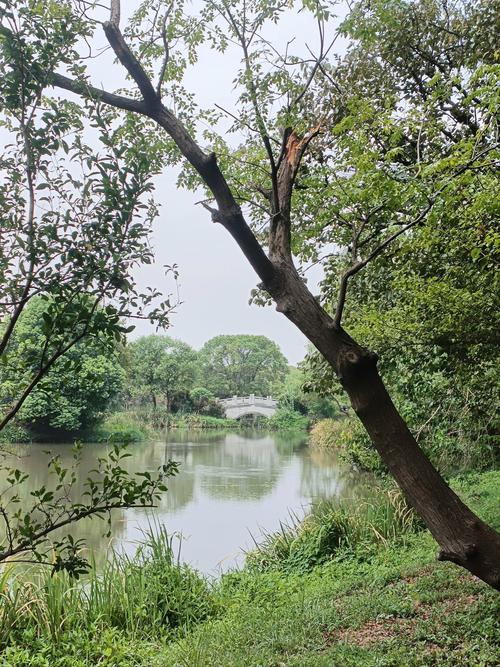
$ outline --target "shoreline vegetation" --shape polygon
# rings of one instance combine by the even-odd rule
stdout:
[[[240,430],[249,428],[272,431],[307,431],[311,420],[297,412],[284,409],[271,418],[263,418],[239,420],[196,413],[168,413],[164,411],[122,411],[111,413],[99,424],[90,430],[73,434],[54,434],[43,437],[37,436],[21,425],[14,424],[5,428],[0,434],[0,443],[46,443],[52,440],[61,441],[77,440],[84,443],[97,442],[124,443],[131,444],[157,438],[166,431],[185,430],[201,431],[205,430],[216,431]]]
[[[425,665],[495,667],[498,655],[500,601],[494,590],[452,565],[435,561],[435,543],[396,489],[382,487],[354,507],[330,503],[319,504],[303,522],[282,527],[277,533],[265,536],[242,568],[211,581],[181,562],[173,552],[171,538],[161,528],[150,534],[134,557],[114,554],[101,571],[94,569],[80,582],[69,579],[64,573],[3,571],[1,585],[0,640],[5,667],[81,667],[98,664],[107,667],[143,666],[196,667],[307,667],[348,666],[421,667]],[[453,480],[453,487],[486,520],[499,527],[500,472],[474,473]]]
[[[359,471],[385,476],[389,471],[371,444],[369,439],[360,422],[350,417],[342,417],[335,419],[327,418],[316,421],[311,427],[309,441],[312,447],[321,450],[336,450],[341,461]],[[421,444],[426,454],[436,467],[448,477],[456,474],[475,471],[497,470],[500,463],[500,450],[498,446],[498,436],[490,437],[490,442],[486,442],[484,437],[473,440],[465,447],[449,447],[448,438],[423,438]],[[452,423],[444,425],[443,430],[455,428]]]

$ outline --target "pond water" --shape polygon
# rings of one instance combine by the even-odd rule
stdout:
[[[354,497],[360,490],[361,480],[341,466],[335,454],[309,449],[306,436],[286,433],[268,434],[260,431],[240,433],[169,432],[162,440],[135,444],[130,447],[131,455],[124,466],[133,471],[154,470],[170,458],[180,462],[180,473],[168,483],[169,489],[155,510],[137,509],[115,511],[110,537],[104,537],[106,525],[97,519],[84,521],[72,527],[71,532],[76,538],[83,537],[99,559],[105,558],[107,550],[113,547],[133,553],[144,532],[152,522],[163,524],[169,534],[182,534],[181,558],[203,572],[213,574],[242,564],[244,550],[252,547],[252,536],[258,540],[263,531],[275,530],[293,514],[302,515],[314,501],[324,498]],[[29,473],[31,489],[52,485],[46,465],[50,455],[60,454],[63,465],[70,466],[72,461],[71,445],[33,445],[17,445],[15,452],[4,464],[11,464]],[[97,457],[105,454],[107,445],[84,445],[79,480],[71,496],[78,501],[88,471],[94,467]]]

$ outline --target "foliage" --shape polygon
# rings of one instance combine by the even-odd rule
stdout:
[[[401,2],[397,0],[378,0],[369,4],[357,2],[341,29],[351,41],[345,60],[332,71],[331,95],[337,99],[340,88],[344,112],[340,121],[334,119],[318,155],[309,163],[304,207],[322,206],[321,215],[310,216],[297,240],[296,251],[315,261],[323,251],[316,239],[341,245],[342,250],[324,258],[325,278],[322,285],[322,302],[334,312],[340,283],[351,267],[358,267],[350,277],[344,321],[349,333],[378,353],[380,370],[400,412],[433,462],[445,469],[498,466],[498,326],[491,314],[498,311],[498,210],[496,192],[498,188],[498,56],[492,46],[494,30],[489,22],[498,3]],[[337,382],[325,363],[317,356],[309,360],[310,388],[327,394]],[[369,440],[355,428],[353,455],[364,466],[379,468],[369,451]],[[392,240],[390,253],[377,251],[379,242],[404,228],[405,221],[412,226]],[[331,208],[323,206],[324,196],[316,200],[314,183],[320,183],[323,190],[327,179]],[[377,259],[364,264],[374,251]]]
[[[309,422],[308,417],[289,407],[280,405],[273,416],[267,419],[265,423],[266,427],[278,430],[304,430],[308,428]]]
[[[4,428],[0,432],[0,443],[27,443],[31,441],[31,434],[26,428],[15,423],[11,422]]]
[[[72,501],[72,491],[78,480],[77,470],[80,463],[81,445],[75,445],[72,466],[68,468],[63,466],[59,455],[52,456],[48,465],[53,484],[49,487],[43,486],[29,491],[29,498],[26,503],[28,474],[17,468],[3,466],[6,483],[0,494],[0,513],[4,528],[0,545],[0,561],[31,561],[49,565],[54,573],[63,570],[76,579],[88,569],[88,563],[81,553],[82,543],[74,540],[71,534],[57,538],[51,543],[50,538],[54,531],[89,517],[106,518],[110,523],[112,510],[127,507],[152,507],[166,489],[165,480],[177,473],[178,465],[170,460],[153,472],[146,471],[129,474],[122,466],[123,460],[129,456],[125,448],[114,445],[106,456],[98,459],[95,470],[91,471],[84,483],[85,489],[84,500],[77,502]]]
[[[194,429],[216,429],[225,430],[229,429],[234,430],[240,427],[238,420],[199,414],[188,414],[170,415],[168,418],[166,424],[167,428]]]
[[[313,425],[310,435],[311,446],[321,449],[330,449],[338,452],[340,460],[352,465],[356,470],[375,473],[381,475],[387,473],[387,469],[371,444],[365,432],[358,421],[351,418],[335,419],[324,419]]]
[[[87,439],[91,441],[117,443],[130,443],[139,442],[149,439],[152,434],[151,429],[145,424],[137,420],[130,413],[122,412],[114,412],[106,418],[102,424],[96,429],[87,434]]]
[[[188,393],[193,387],[198,375],[197,356],[196,352],[185,343],[166,336],[149,335],[138,339],[129,344],[130,353],[129,366],[129,383],[131,387],[132,398],[136,398],[140,401],[151,401],[155,408],[158,403],[158,397],[163,397],[168,413],[175,399]]]
[[[223,335],[213,338],[204,345],[200,352],[200,360],[204,384],[216,397],[225,397],[234,395],[243,396],[254,394],[264,396],[271,395],[274,389],[280,386],[286,376],[287,368],[287,362],[276,344],[264,336],[250,335]]]
[[[189,393],[189,400],[194,412],[204,415],[214,417],[224,417],[224,410],[213,394],[209,390],[204,387],[194,387]]]
[[[31,371],[20,374],[0,418],[0,430],[11,420],[46,373],[76,344],[85,337],[118,341],[129,328],[122,319],[137,316],[165,326],[170,306],[157,289],[139,290],[134,277],[136,267],[153,262],[148,239],[157,208],[148,200],[152,187],[151,177],[155,173],[154,156],[144,151],[141,137],[132,133],[123,137],[115,114],[95,100],[89,100],[82,106],[46,94],[53,70],[66,65],[74,75],[82,72],[75,60],[75,43],[92,32],[84,12],[74,14],[71,2],[51,3],[49,9],[35,3],[13,0],[2,4],[0,36],[0,66],[4,74],[0,86],[0,122],[4,144],[0,161],[2,180],[0,188],[0,280],[2,287],[0,302],[0,357],[3,375],[15,377],[17,370],[12,338],[23,311],[35,296],[43,305],[38,353],[30,361]],[[79,416],[70,415],[69,421],[76,425]],[[93,148],[84,141],[92,138]]]
[[[65,353],[64,357],[55,362],[30,393],[17,415],[17,420],[27,428],[35,440],[65,439],[93,427],[103,417],[107,407],[121,389],[124,374],[118,360],[116,344],[98,337],[85,337]],[[18,320],[9,343],[9,364],[3,368],[0,377],[0,403],[5,411],[18,393],[18,387],[23,385],[36,371],[39,352],[45,343],[44,322],[47,303],[39,298],[30,301]]]
[[[257,544],[255,550],[247,554],[247,567],[261,571],[277,569],[287,572],[305,572],[332,559],[339,553],[354,552],[360,558],[365,558],[373,549],[373,545],[385,544],[389,541],[403,540],[422,526],[418,518],[406,502],[398,489],[373,492],[370,497],[357,502],[355,508],[351,503],[343,504],[336,501],[323,501],[313,506],[311,513],[303,521],[292,515],[291,523],[282,523],[279,531],[265,535],[263,542]]]
[[[333,418],[339,414],[339,409],[330,396],[321,395],[316,392],[307,390],[309,384],[307,374],[303,368],[299,368],[289,367],[288,373],[277,397],[281,407],[285,406],[306,415],[313,421],[326,418]]]
[[[215,608],[208,584],[193,570],[178,561],[173,553],[172,542],[162,527],[155,532],[151,530],[146,534],[134,557],[114,553],[100,572],[94,566],[88,575],[77,585],[64,572],[51,575],[44,571],[32,569],[15,573],[11,567],[3,575],[3,583],[7,584],[1,592],[2,618],[0,625],[0,643],[2,647],[28,640],[33,643],[49,640],[55,649],[65,636],[83,631],[98,634],[116,631],[123,633],[129,640],[156,639],[169,635],[176,629],[187,629],[213,613]]]
[[[224,431],[237,429],[241,427],[241,423],[237,420],[190,412],[179,412],[174,414],[163,408],[150,409],[144,408],[138,408],[118,414],[117,420],[119,424],[123,419],[124,429],[138,430],[151,437],[151,432],[160,431],[171,428],[185,429],[218,430]],[[107,431],[107,422],[104,423],[103,436]],[[114,417],[110,418],[112,432]]]

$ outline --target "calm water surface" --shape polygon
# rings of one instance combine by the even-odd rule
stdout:
[[[171,432],[162,440],[136,444],[130,447],[132,456],[126,460],[125,467],[132,471],[153,470],[171,458],[181,463],[179,475],[168,482],[169,489],[155,510],[130,509],[115,512],[111,538],[102,536],[107,526],[100,520],[85,521],[73,527],[70,532],[77,538],[83,537],[101,560],[111,546],[133,553],[145,530],[152,521],[163,523],[169,533],[182,534],[181,558],[207,574],[229,569],[243,562],[243,550],[251,547],[253,535],[257,540],[263,531],[274,530],[293,513],[303,514],[314,500],[335,497],[352,497],[360,490],[360,481],[340,465],[334,454],[308,449],[305,437],[294,434],[265,434],[261,432],[218,434],[203,432]],[[28,472],[32,488],[52,484],[47,471],[48,452],[60,454],[63,465],[72,465],[71,445],[36,445],[18,445],[16,452],[20,457],[12,457],[12,464]],[[73,496],[78,501],[88,471],[95,466],[96,458],[105,454],[106,445],[84,445],[78,484]]]

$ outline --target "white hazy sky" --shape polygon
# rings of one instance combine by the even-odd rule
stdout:
[[[214,335],[245,333],[265,335],[277,342],[290,363],[295,364],[306,354],[306,340],[298,330],[273,308],[265,308],[247,305],[251,289],[256,286],[258,279],[235,243],[220,225],[211,223],[209,215],[202,207],[194,205],[197,200],[196,194],[175,189],[176,172],[168,168],[158,180],[156,196],[161,205],[160,215],[155,225],[152,241],[156,259],[155,264],[140,271],[138,278],[140,286],[149,285],[168,290],[173,288],[165,279],[163,265],[177,264],[180,272],[180,296],[182,303],[172,317],[168,334],[185,341],[197,349]],[[185,80],[186,88],[196,93],[197,104],[206,108],[216,103],[228,109],[234,109],[235,95],[231,84],[238,66],[239,54],[235,49],[222,55],[203,49],[198,63],[189,71]],[[301,52],[306,42],[313,49],[317,46],[318,40],[314,22],[304,14],[286,15],[279,25],[270,27],[266,36],[279,48],[294,36],[294,46]],[[122,85],[120,66],[113,64],[109,52],[97,60],[90,61],[94,84],[111,90]],[[146,322],[141,322],[131,337],[154,332],[154,328]],[[130,14],[139,3],[135,0],[123,3],[122,14]],[[309,279],[312,284],[320,278],[311,271]],[[103,34],[96,46],[104,46],[105,39]],[[342,46],[339,41],[336,51]]]

